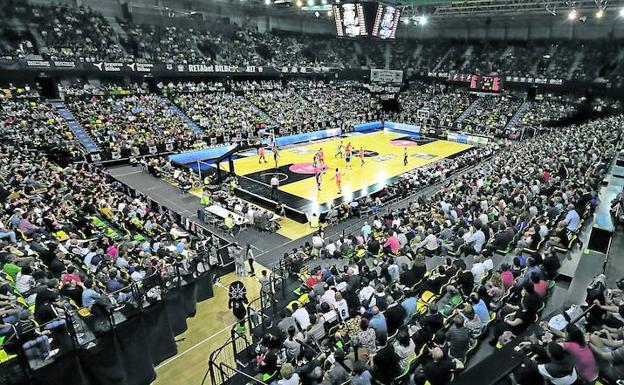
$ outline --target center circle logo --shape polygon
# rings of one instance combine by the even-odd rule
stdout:
[[[263,178],[270,179],[274,176],[277,176],[280,183],[285,181],[288,179],[288,175],[284,173],[278,172],[266,172],[268,173],[264,173],[260,174],[260,177]]]
[[[289,171],[293,172],[293,173],[309,175],[313,175],[327,168],[327,166],[320,166],[314,167],[314,163],[296,163],[298,164],[293,164],[289,166]]]

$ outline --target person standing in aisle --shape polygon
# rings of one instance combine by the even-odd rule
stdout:
[[[234,260],[236,273],[239,277],[246,277],[244,265],[244,260],[245,256],[241,246],[237,244],[231,247],[232,254]]]
[[[255,257],[252,249],[250,244],[248,242],[246,249],[246,254],[248,262],[250,269],[250,276],[255,276],[255,271],[254,267]]]
[[[258,279],[261,286],[260,289],[261,304],[264,306],[268,306],[271,302],[272,298],[272,287],[270,277],[269,279],[267,270],[262,270],[260,278]]]

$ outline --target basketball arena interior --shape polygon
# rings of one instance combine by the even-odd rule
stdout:
[[[0,0],[0,385],[624,385],[624,141],[624,0],[531,1],[527,0]]]

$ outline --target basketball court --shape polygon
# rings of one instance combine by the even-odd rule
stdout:
[[[340,204],[380,190],[402,174],[414,169],[442,159],[453,156],[470,148],[470,145],[447,141],[413,137],[405,134],[381,131],[296,146],[280,151],[276,169],[273,154],[267,148],[266,163],[259,161],[259,155],[244,157],[234,160],[234,170],[241,180],[241,185],[247,188],[255,184],[264,187],[258,190],[260,195],[266,195],[267,187],[270,187],[270,180],[276,173],[280,181],[277,199],[285,205],[296,208],[306,213],[321,212],[330,205]],[[313,164],[314,156],[319,149],[323,150],[325,166]],[[351,144],[353,154],[349,166],[344,158],[344,148]],[[343,189],[339,192],[335,180],[336,168],[341,175]],[[318,190],[315,176],[321,169],[325,170],[322,176],[320,190]],[[364,149],[365,157],[362,166],[359,154],[360,148]],[[342,142],[343,156],[336,156],[337,150]],[[407,152],[407,165],[404,164],[404,152]]]

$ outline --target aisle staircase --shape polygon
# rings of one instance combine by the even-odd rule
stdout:
[[[574,58],[571,65],[570,65],[566,78],[568,80],[572,79],[573,76],[575,71],[578,67],[583,59],[584,55],[584,53],[580,51],[575,53]]]
[[[437,72],[438,69],[442,64],[454,50],[453,51],[453,47],[449,47],[449,48],[445,53],[438,61],[431,71],[432,72]]]
[[[176,104],[171,102],[168,98],[161,98],[161,103],[169,105],[169,111],[179,116],[184,123],[196,134],[202,134],[204,133],[203,129],[199,126],[182,111]]]
[[[510,119],[507,124],[505,128],[506,131],[514,130],[513,129],[516,125],[522,118],[528,110],[530,107],[530,102],[525,100],[514,114]]]
[[[455,126],[456,127],[460,125],[481,103],[484,98],[479,97],[473,101],[455,121],[454,127]]]
[[[89,134],[79,122],[75,120],[74,116],[71,112],[65,105],[62,101],[51,101],[52,105],[62,118],[67,122],[68,126],[72,132],[78,139],[85,149],[90,153],[98,152],[101,150]]]
[[[391,68],[392,60],[392,48],[390,44],[386,44],[384,52],[384,56],[385,62],[384,67],[385,69],[389,69]]]

